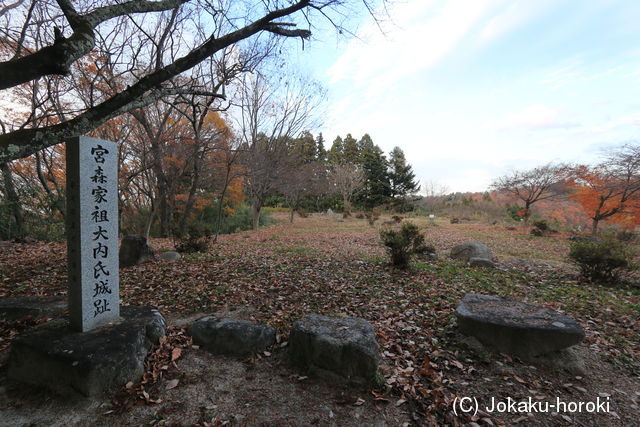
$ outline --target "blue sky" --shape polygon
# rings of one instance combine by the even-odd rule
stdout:
[[[320,29],[302,51],[299,46],[291,53],[293,61],[313,74],[328,90],[326,112],[321,129],[329,145],[336,135],[350,133],[358,139],[365,131],[387,152],[397,145],[403,148],[420,181],[434,181],[447,186],[450,191],[484,191],[495,177],[515,169],[527,169],[550,161],[595,162],[602,149],[638,139],[640,127],[640,0],[404,0],[394,2],[382,33],[367,15],[361,15],[357,38],[340,39],[328,28]]]

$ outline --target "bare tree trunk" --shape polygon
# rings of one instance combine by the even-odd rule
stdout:
[[[157,207],[158,209],[157,213],[160,221],[160,237],[167,237],[168,235],[169,214],[168,197],[167,180],[162,165],[162,155],[159,142],[154,137],[151,141],[151,149],[153,156],[153,165],[152,167],[157,180],[157,186],[159,203]]]
[[[254,200],[251,204],[251,210],[252,226],[253,230],[258,230],[259,226],[260,215],[261,207],[261,202]]]
[[[226,191],[228,186],[226,182],[222,191],[217,209],[216,218],[216,230],[214,238],[213,243],[217,243],[218,237],[220,233],[221,224],[222,220],[222,211],[223,207],[224,199],[226,195]]]
[[[146,239],[149,240],[150,234],[150,230],[152,226],[155,215],[156,217],[157,210],[154,206],[151,211],[147,219],[147,223],[145,225],[145,229],[144,234]]]
[[[525,224],[528,224],[530,216],[530,209],[531,203],[530,201],[526,201],[524,210],[525,208],[524,220]]]
[[[592,218],[592,228],[591,232],[594,236],[597,234],[599,222],[599,218]]]
[[[25,233],[24,226],[24,220],[20,201],[14,185],[12,173],[7,162],[0,164],[2,171],[6,195],[11,207],[12,212],[16,223],[17,231],[17,238],[23,238]]]
[[[289,219],[290,223],[293,223],[294,221],[294,215],[295,209],[293,205],[292,205],[290,209],[289,215]]]
[[[198,168],[194,167],[193,175],[188,197],[186,205],[183,213],[180,219],[178,231],[179,237],[184,236],[186,232],[188,218],[193,208],[195,202],[195,198],[196,192],[198,186],[199,180]]]
[[[222,218],[222,212],[224,201],[229,184],[230,181],[229,178],[231,171],[231,165],[227,163],[227,166],[225,176],[224,185],[220,197],[217,210],[216,223],[216,230],[214,238],[213,243],[217,243],[218,237],[220,233],[221,224]]]
[[[345,195],[343,195],[343,212],[345,217],[351,215],[351,208],[352,210],[351,204],[349,198]]]
[[[56,195],[52,191],[47,182],[42,170],[42,161],[40,156],[40,152],[35,152],[36,162],[36,169],[38,178],[42,186],[46,193],[48,198],[51,202],[51,208],[54,210],[58,210],[62,216],[63,220],[65,217],[65,210],[62,206],[60,201]]]

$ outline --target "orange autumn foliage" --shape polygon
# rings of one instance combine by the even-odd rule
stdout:
[[[640,201],[640,192],[629,187],[628,182],[618,180],[603,169],[581,165],[575,169],[575,177],[571,179],[569,183],[573,191],[569,198],[579,204],[592,221],[593,232],[597,231],[598,222],[604,220],[630,227],[634,227],[640,223],[640,211],[639,207]]]

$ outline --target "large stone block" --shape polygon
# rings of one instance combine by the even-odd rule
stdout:
[[[141,235],[128,235],[122,239],[121,246],[119,252],[119,259],[120,267],[127,267],[142,263],[154,258],[153,252],[148,245],[146,237]]]
[[[377,371],[380,358],[379,353],[379,348],[372,325],[364,320],[355,318],[334,318],[311,314],[294,323],[289,340],[289,350],[292,363],[297,366],[314,374],[355,384],[372,385],[377,382]]]
[[[16,337],[12,343],[8,364],[8,375],[11,379],[35,385],[43,386],[61,394],[68,395],[79,394],[87,396],[99,395],[116,390],[128,382],[138,380],[144,372],[144,361],[152,345],[159,342],[160,337],[165,334],[166,322],[162,315],[156,310],[148,307],[121,306],[122,321],[82,333],[71,330],[68,320],[60,319],[42,324]]]
[[[475,337],[484,344],[505,353],[515,355],[527,360],[533,360],[535,357],[564,349],[580,342],[584,339],[585,335],[584,331],[576,321],[570,317],[549,309],[536,305],[498,297],[474,294],[467,294],[456,309],[458,328],[463,334]]]
[[[210,317],[205,317],[193,323],[188,329],[188,333],[192,336],[194,344],[200,345],[204,349],[212,353],[239,356],[247,356],[264,350],[275,343],[276,339],[275,329],[270,326],[245,320]]]
[[[469,262],[471,258],[479,258],[484,259],[493,260],[493,256],[491,250],[485,245],[481,243],[477,242],[470,242],[458,245],[452,248],[450,253],[450,257],[464,262]]]

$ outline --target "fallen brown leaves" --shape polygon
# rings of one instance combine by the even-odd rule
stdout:
[[[183,349],[191,346],[191,339],[182,328],[168,327],[166,336],[161,338],[159,345],[155,346],[145,362],[145,371],[141,380],[137,383],[130,382],[117,392],[112,400],[112,408],[105,414],[117,414],[125,412],[136,405],[161,403],[161,399],[156,397],[162,388],[167,389],[174,389],[180,384],[181,370],[176,362],[181,355]]]
[[[292,225],[284,224],[258,231],[226,236],[207,253],[188,255],[176,263],[158,261],[121,270],[121,294],[125,304],[151,305],[174,315],[246,309],[254,320],[268,323],[277,328],[281,343],[268,353],[281,353],[292,322],[309,312],[365,318],[374,325],[381,348],[384,386],[370,392],[376,404],[404,407],[416,423],[427,425],[473,423],[489,425],[513,424],[519,416],[501,418],[488,414],[458,419],[451,411],[452,402],[460,393],[503,396],[574,396],[582,390],[596,393],[595,385],[572,379],[576,387],[561,387],[570,381],[557,375],[541,380],[539,371],[504,356],[494,355],[489,360],[462,349],[456,342],[454,308],[466,292],[490,293],[540,304],[574,315],[587,331],[587,343],[593,351],[620,368],[626,379],[640,373],[640,315],[640,291],[632,289],[608,289],[578,285],[570,267],[559,262],[568,248],[564,237],[532,238],[517,231],[505,232],[504,227],[475,224],[443,224],[422,228],[441,253],[442,260],[415,263],[410,272],[397,272],[387,266],[375,228],[369,227],[363,219],[337,223],[325,217],[311,217]],[[65,274],[60,268],[64,252],[61,244],[20,245],[21,262],[12,251],[0,252],[1,279],[0,294],[64,293]],[[191,345],[182,329],[169,329],[167,339],[150,354],[143,381],[120,391],[114,400],[114,413],[139,404],[154,404],[160,391],[179,387],[190,379],[180,376],[180,357]],[[446,259],[447,252],[454,244],[470,240],[485,241],[499,256],[498,270],[475,270]],[[155,248],[171,248],[170,240],[153,240]],[[358,406],[358,396],[344,404]]]

